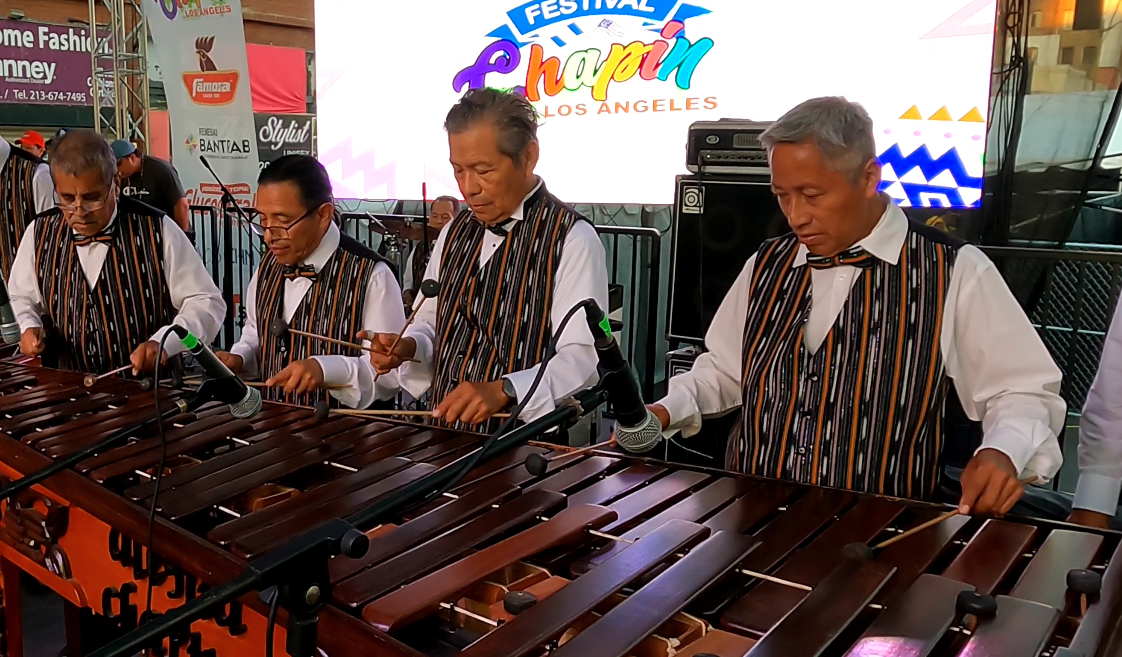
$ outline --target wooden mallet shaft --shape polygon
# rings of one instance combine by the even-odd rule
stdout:
[[[564,458],[568,458],[590,452],[599,449],[604,449],[609,448],[615,444],[615,437],[598,444],[591,445],[576,449],[562,449],[563,453],[550,457],[546,457],[541,454],[535,453],[527,456],[524,464],[528,472],[536,476],[541,476],[545,474],[549,463]],[[565,446],[552,446],[556,448],[562,448]]]
[[[431,417],[434,412],[429,410],[421,411],[397,410],[366,410],[344,409],[332,409],[331,414],[365,417],[403,416],[410,417]],[[510,418],[510,413],[497,413],[490,417],[499,418]]]
[[[375,352],[372,348],[357,343],[353,343],[295,329],[289,328],[288,332],[292,334],[319,340],[333,344],[346,347],[369,352]]]
[[[127,370],[131,370],[133,366],[129,364],[97,376],[88,373],[83,379],[83,385],[88,388],[93,386],[99,380],[118,374]]]
[[[906,538],[947,520],[959,514],[958,509],[954,509],[943,514],[886,540],[873,547],[873,550],[880,550],[889,546]]]

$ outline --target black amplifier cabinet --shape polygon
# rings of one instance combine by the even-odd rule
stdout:
[[[789,227],[771,190],[769,176],[686,175],[677,177],[673,221],[667,332],[670,342],[701,343],[714,314],[749,257],[757,251],[764,240],[789,232]]]

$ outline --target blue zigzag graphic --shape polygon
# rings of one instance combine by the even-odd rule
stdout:
[[[927,180],[931,180],[945,171],[949,171],[956,183],[957,188],[901,182],[903,188],[913,206],[920,207],[931,204],[931,200],[922,198],[921,194],[937,194],[946,196],[952,207],[968,207],[962,198],[960,188],[982,189],[984,178],[971,176],[967,172],[961,157],[956,149],[950,149],[938,158],[933,158],[926,144],[905,156],[898,144],[894,144],[879,155],[878,160],[882,166],[891,165],[898,178],[917,167]],[[895,181],[882,181],[879,187],[882,191],[893,185]],[[977,206],[980,201],[968,206]]]

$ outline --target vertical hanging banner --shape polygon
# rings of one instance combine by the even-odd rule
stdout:
[[[256,180],[259,168],[255,124],[252,106],[242,14],[242,0],[145,0],[143,6],[163,75],[171,126],[171,156],[183,183],[190,205],[220,206],[222,191],[201,160],[203,156],[241,205],[252,206],[255,202]]]

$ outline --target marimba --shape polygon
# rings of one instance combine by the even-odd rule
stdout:
[[[607,453],[557,456],[537,478],[522,466],[527,454],[551,454],[544,446],[525,446],[479,466],[442,499],[370,532],[371,548],[361,560],[338,558],[331,563],[334,599],[321,615],[320,646],[329,657],[447,655],[510,657],[555,653],[555,657],[760,657],[976,655],[1086,657],[1118,654],[1122,572],[1118,534],[1043,522],[956,517],[895,543],[868,561],[845,560],[841,547],[853,542],[874,543],[939,515],[939,506],[694,469]],[[329,517],[345,516],[473,449],[482,437],[414,425],[335,416],[318,423],[310,410],[268,404],[258,417],[242,422],[217,405],[173,419],[166,433],[168,457],[153,536],[156,566],[148,573],[143,545],[160,443],[153,435],[104,452],[6,504],[0,524],[0,571],[4,575],[10,655],[17,655],[20,614],[15,576],[25,571],[59,593],[75,608],[90,608],[127,630],[143,620],[145,586],[154,586],[154,611],[165,611],[238,574],[246,562]],[[0,364],[0,470],[7,478],[30,472],[151,412],[154,398],[129,381],[113,380],[85,390],[78,374]],[[248,596],[167,640],[158,654],[221,657],[263,654],[267,607],[255,596]],[[275,639],[275,654],[284,654],[283,610]],[[1097,590],[1084,589],[1086,570],[1102,578]]]

